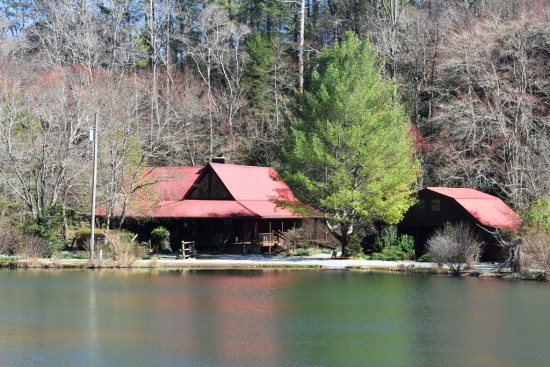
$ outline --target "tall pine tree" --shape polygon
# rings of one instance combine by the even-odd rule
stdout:
[[[401,106],[393,99],[393,84],[381,78],[382,65],[377,59],[376,53],[368,41],[360,41],[355,34],[348,32],[341,43],[323,50],[318,59],[318,66],[311,74],[310,84],[300,101],[300,109],[293,118],[284,155],[283,175],[303,201],[316,207],[325,213],[327,224],[333,235],[341,242],[344,255],[350,238],[357,226],[376,221],[395,223],[401,219],[404,213],[414,202],[415,185],[420,169],[409,133],[410,123]]]

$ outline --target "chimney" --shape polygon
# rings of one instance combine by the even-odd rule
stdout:
[[[228,164],[229,162],[229,158],[226,157],[222,155],[223,156],[217,156],[213,158],[212,159],[212,163]]]

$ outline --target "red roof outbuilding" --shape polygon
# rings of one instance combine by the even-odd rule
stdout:
[[[483,225],[496,228],[505,229],[517,229],[521,223],[521,219],[519,215],[499,198],[473,189],[467,188],[426,187],[426,190],[430,191],[452,198],[478,221]]]

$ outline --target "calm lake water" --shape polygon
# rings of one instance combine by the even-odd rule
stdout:
[[[54,271],[0,270],[0,366],[550,366],[550,286],[542,283],[434,276],[302,271],[230,271],[153,272],[129,271]]]

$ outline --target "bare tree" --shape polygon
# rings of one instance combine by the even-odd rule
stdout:
[[[442,48],[438,85],[441,95],[436,112],[428,127],[432,131],[433,147],[427,159],[432,184],[468,186],[494,192],[501,195],[519,209],[524,209],[531,199],[542,195],[550,189],[549,153],[550,149],[550,116],[549,112],[550,100],[544,91],[548,88],[545,50],[550,49],[548,22],[550,7],[546,6],[525,9],[515,17],[505,22],[496,17],[486,18],[472,25],[469,29],[449,37]]]
[[[234,119],[239,107],[239,101],[242,97],[244,91],[240,82],[243,74],[244,63],[246,62],[243,46],[243,39],[249,30],[244,26],[232,23],[229,19],[225,9],[217,5],[206,5],[193,27],[198,31],[198,38],[188,38],[189,52],[194,61],[198,71],[207,88],[209,100],[209,158],[213,157],[215,145],[214,128],[214,110],[220,110],[220,98],[216,98],[215,88],[222,86],[226,88],[225,111],[221,116],[227,120],[227,134],[232,135],[234,128]]]
[[[5,162],[0,169],[1,180],[10,197],[23,203],[31,215],[36,219],[45,217],[53,206],[60,205],[64,213],[67,206],[80,202],[82,182],[86,180],[84,160],[87,147],[83,144],[86,127],[86,117],[89,113],[94,98],[87,87],[90,76],[86,72],[74,71],[58,68],[45,72],[35,73],[23,80],[4,87],[1,100],[0,125],[0,161]]]
[[[478,259],[480,254],[481,242],[471,227],[463,222],[454,225],[446,223],[442,229],[437,230],[427,242],[428,251],[434,256],[438,264],[446,264],[454,275],[459,275],[463,268],[471,267]]]

